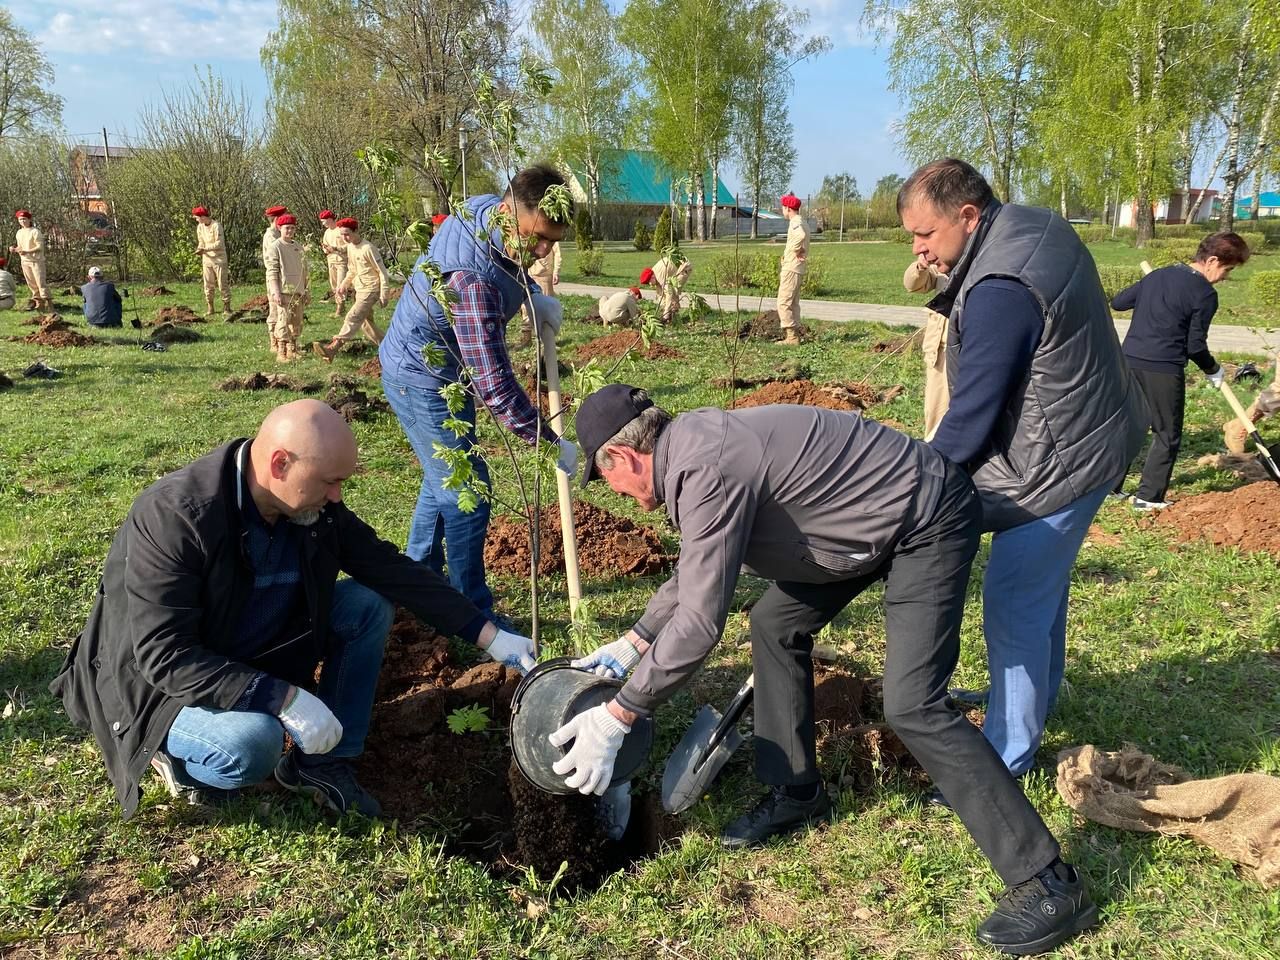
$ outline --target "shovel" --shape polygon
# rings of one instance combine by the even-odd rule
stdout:
[[[1280,469],[1268,448],[1263,442],[1255,425],[1235,396],[1224,376],[1220,388],[1238,419],[1248,432],[1248,436],[1253,442],[1257,451],[1257,458],[1267,473],[1275,482],[1280,483]]]
[[[753,701],[753,673],[738,690],[723,716],[711,706],[705,705],[699,709],[692,724],[667,761],[662,784],[662,800],[665,810],[670,813],[680,813],[692,807],[707,791],[734,752],[744,740],[736,726],[746,708]]]

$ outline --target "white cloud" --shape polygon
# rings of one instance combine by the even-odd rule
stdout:
[[[830,38],[837,50],[858,47],[869,48],[877,45],[876,29],[863,23],[865,7],[864,0],[802,0],[798,5],[808,10],[811,16],[809,27],[812,32],[824,34]],[[886,35],[886,41],[892,37],[891,29]]]
[[[261,45],[277,23],[276,0],[184,0],[180,3],[157,0],[46,0],[40,6],[39,23],[30,16],[22,17],[46,52],[116,58],[138,57],[147,60],[175,60],[201,63],[213,60],[258,60]]]

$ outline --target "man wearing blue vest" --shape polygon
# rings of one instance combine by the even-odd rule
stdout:
[[[106,281],[99,266],[92,266],[88,273],[88,282],[80,287],[83,298],[83,312],[87,323],[92,326],[101,328],[122,326],[122,298],[111,281]]]
[[[576,468],[577,448],[546,425],[515,376],[506,345],[506,325],[527,302],[537,322],[558,331],[563,312],[558,300],[544,295],[528,276],[528,267],[561,239],[572,214],[572,203],[554,217],[539,207],[549,191],[564,187],[565,180],[552,166],[538,165],[519,171],[502,197],[487,195],[466,199],[463,215],[449,216],[437,227],[426,254],[417,261],[379,349],[384,392],[422,466],[424,477],[410,527],[406,554],[444,573],[447,543],[448,576],[453,586],[484,612],[490,611],[494,601],[485,579],[483,551],[490,511],[484,499],[470,512],[459,507],[459,491],[444,487],[451,468],[435,455],[436,445],[468,451],[476,483],[487,487],[490,478],[483,459],[471,452],[476,444],[476,399],[485,405],[506,428],[532,446],[542,440],[559,443],[558,466],[571,476]],[[456,418],[469,426],[461,437],[443,425],[453,417],[439,391],[455,382],[467,386],[467,400]],[[452,298],[450,318],[431,294],[432,280],[422,269],[427,262],[437,268]]]
[[[994,532],[983,585],[983,620],[991,680],[983,733],[1016,776],[1031,768],[1064,672],[1067,607],[1072,566],[1093,517],[1141,445],[1148,420],[1144,400],[1125,363],[1094,261],[1070,224],[1050,210],[998,202],[981,173],[963,161],[946,158],[921,167],[905,182],[898,196],[898,213],[914,240],[913,251],[949,281],[928,307],[948,317],[946,370],[951,402],[929,443],[944,456],[967,469],[982,499],[985,530]],[[935,795],[932,802],[947,805],[947,797]]]

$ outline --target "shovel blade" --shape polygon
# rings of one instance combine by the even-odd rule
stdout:
[[[663,808],[670,813],[680,813],[692,807],[708,790],[733,753],[743,743],[743,737],[735,727],[727,732],[714,749],[710,749],[710,741],[722,719],[721,714],[709,705],[704,705],[697,713],[691,726],[670,756],[665,767],[662,789]]]
[[[1270,453],[1266,448],[1259,446],[1257,453],[1257,458],[1263,467],[1265,471],[1273,481],[1280,483],[1280,468]]]

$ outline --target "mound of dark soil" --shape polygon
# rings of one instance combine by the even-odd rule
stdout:
[[[389,303],[394,300],[398,300],[401,296],[405,287],[401,285],[399,286],[389,287],[387,293],[387,299]]]
[[[1280,514],[1280,485],[1270,480],[1249,484],[1227,492],[1213,492],[1180,499],[1154,517],[1155,526],[1172,529],[1179,541],[1205,540],[1218,546],[1238,548],[1245,551],[1267,552],[1280,558],[1280,527],[1275,520]]]
[[[143,288],[140,292],[140,296],[149,297],[168,296],[173,295],[173,291],[162,285],[158,286]]]
[[[645,575],[663,572],[672,566],[675,558],[666,552],[656,532],[584,501],[575,501],[574,520],[580,573],[585,578],[606,578],[627,575]],[[527,578],[531,565],[529,528],[526,520],[503,517],[494,519],[490,524],[485,548],[485,565],[491,572]],[[564,552],[558,505],[544,507],[541,515],[540,530],[539,572],[544,575],[564,571]]]
[[[25,318],[20,321],[20,325],[27,326],[36,326],[44,328],[54,324],[60,324],[53,329],[67,329],[71,325],[66,321],[57,313],[50,313],[48,314],[38,314]]]
[[[390,407],[384,397],[377,393],[371,397],[366,391],[345,381],[332,381],[323,401],[341,414],[348,423],[368,420],[379,414],[390,412]]]
[[[219,384],[219,389],[225,391],[248,390],[252,391],[273,389],[286,390],[308,394],[319,392],[324,385],[315,381],[305,381],[285,375],[257,372],[245,377],[234,377],[228,378]]]
[[[38,331],[21,338],[24,343],[49,347],[53,348],[78,347],[101,345],[101,341],[89,336],[78,333],[65,327],[61,327],[51,324],[43,327]]]
[[[758,314],[750,320],[743,322],[734,333],[739,339],[773,340],[781,336],[780,319],[777,310],[770,310]]]
[[[802,379],[787,382],[770,381],[754,392],[737,399],[733,405],[735,409],[775,404],[793,404],[808,405],[843,411],[861,410],[875,403],[880,395],[868,385],[859,383],[818,385],[809,380]]]
[[[909,348],[919,335],[918,331],[917,333],[898,336],[874,343],[871,348],[872,353],[897,353]]]
[[[189,326],[168,322],[159,324],[155,327],[150,337],[151,340],[166,343],[183,343],[196,342],[202,339],[201,334]]]
[[[379,357],[375,355],[373,358],[367,361],[357,368],[356,372],[360,377],[376,378],[380,378],[382,371]]]
[[[267,317],[267,308],[256,309],[243,308],[224,315],[224,323],[261,323],[266,321]]]
[[[158,310],[152,324],[157,327],[164,324],[179,325],[186,325],[206,322],[203,318],[194,313],[190,308],[184,305],[170,305]]]
[[[619,330],[588,342],[579,346],[575,352],[579,361],[584,363],[593,358],[608,359],[617,359],[630,351],[648,360],[671,359],[683,358],[684,354],[679,351],[661,344],[656,341],[651,341],[648,350],[644,349],[643,343],[638,333],[627,330]]]
[[[264,293],[245,300],[241,305],[241,311],[256,310],[260,310],[264,312],[269,309],[269,299]]]

